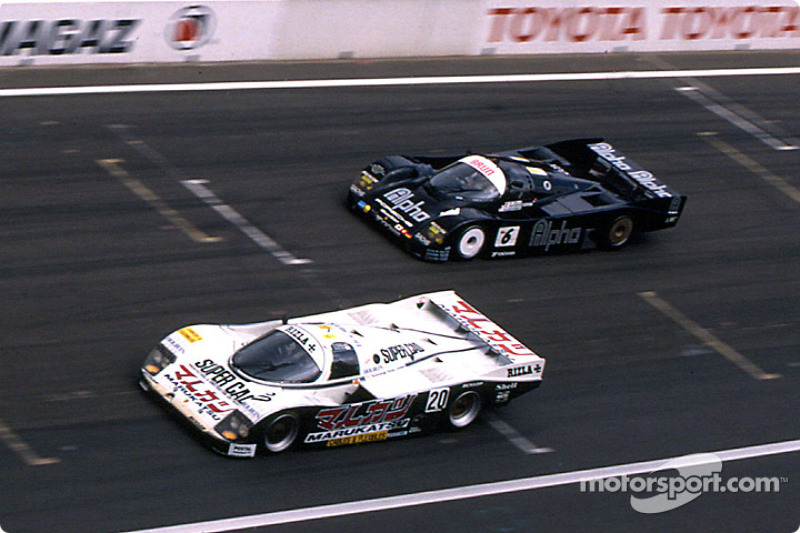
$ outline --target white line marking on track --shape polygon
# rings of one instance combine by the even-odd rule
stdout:
[[[678,457],[570,472],[537,476],[506,481],[472,485],[454,488],[327,505],[217,520],[127,532],[129,533],[216,533],[344,516],[462,500],[574,484],[586,481],[650,473],[659,470],[666,462],[678,459]],[[800,451],[800,440],[782,442],[713,452],[714,456],[725,462],[748,459]]]
[[[125,160],[119,159],[102,159],[95,162],[112,176],[116,178],[131,191],[194,241],[200,243],[221,242],[221,237],[212,237],[197,228],[179,213],[165,202],[154,192],[142,182],[129,174],[121,165]]]
[[[231,223],[261,248],[283,263],[289,265],[299,265],[311,263],[311,259],[299,259],[284,249],[275,241],[255,226],[230,206],[224,203],[209,189],[205,185],[207,180],[184,180],[180,183],[206,204]]]
[[[690,77],[700,78],[711,77],[800,75],[800,67],[771,67],[764,68],[646,71],[630,71],[497,75],[433,76],[391,78],[334,79],[230,82],[180,83],[92,86],[50,87],[32,88],[0,89],[0,98],[12,97],[86,95],[132,93],[259,90],[288,89],[410,86],[461,84],[557,82],[651,79]]]
[[[732,108],[732,104],[724,105],[714,100],[706,94],[707,90],[703,90],[695,86],[679,87],[676,90],[701,106],[749,134],[774,150],[783,151],[797,150],[798,146],[784,141],[771,134],[755,123],[755,118],[748,119],[743,116],[744,112],[740,110],[737,114]]]
[[[725,343],[710,332],[692,320],[659,296],[656,292],[652,291],[640,292],[639,296],[652,306],[661,312],[705,344],[756,379],[763,380],[768,380],[782,378],[780,374],[767,373],[733,348]]]
[[[775,150],[798,150],[798,140],[774,123],[766,120],[755,112],[745,107],[709,85],[704,83],[695,77],[681,77],[676,80],[683,85],[674,89],[703,107],[751,135],[758,140]],[[665,71],[676,71],[675,67],[671,64],[658,56],[649,55],[645,60]]]
[[[493,413],[486,413],[485,417],[487,421],[492,428],[503,436],[524,453],[529,454],[537,454],[553,452],[553,448],[540,447],[535,444],[522,435],[512,426]]]
[[[732,159],[758,176],[766,182],[779,190],[788,196],[793,200],[800,203],[800,189],[795,187],[783,178],[774,174],[754,160],[720,139],[713,133],[708,132],[698,134],[718,150]]]
[[[183,173],[165,157],[147,144],[130,133],[130,126],[123,124],[112,124],[105,126],[126,143],[150,161],[158,166],[173,179],[179,182],[202,201],[235,226],[261,248],[286,265],[303,265],[313,262],[308,259],[300,259],[295,257],[231,207],[223,202],[209,189],[205,185],[208,180],[194,180],[186,179]]]

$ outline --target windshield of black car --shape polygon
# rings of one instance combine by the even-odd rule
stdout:
[[[435,194],[460,200],[483,201],[491,201],[499,199],[501,193],[490,180],[482,173],[473,167],[463,162],[458,162],[435,174],[429,182],[429,186]]]
[[[293,338],[279,330],[275,330],[239,350],[232,358],[232,366],[249,376],[258,379],[267,381],[289,383],[306,383],[315,381],[321,374],[321,370],[306,350]]]

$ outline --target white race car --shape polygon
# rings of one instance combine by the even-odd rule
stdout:
[[[241,325],[190,325],[168,335],[147,357],[141,369],[141,386],[168,404],[199,431],[215,451],[231,457],[253,457],[257,451],[281,452],[297,444],[328,447],[378,441],[425,433],[443,425],[460,430],[475,420],[483,406],[504,403],[540,385],[545,361],[452,291],[444,291],[419,295],[388,304],[374,304],[298,318]]]

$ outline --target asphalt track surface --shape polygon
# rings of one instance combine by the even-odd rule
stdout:
[[[761,76],[196,92],[0,98],[1,236],[0,293],[0,528],[8,532],[117,532],[189,524],[185,531],[222,531],[227,519],[268,515],[279,524],[247,531],[486,531],[737,531],[792,532],[800,526],[800,455],[795,451],[724,462],[723,479],[778,478],[779,491],[755,493],[708,492],[672,511],[645,515],[631,508],[631,491],[586,492],[574,481],[496,494],[469,493],[464,487],[545,476],[800,440],[800,177],[800,151],[788,149],[800,134],[799,75]],[[466,431],[384,443],[237,461],[214,456],[135,387],[143,355],[166,333],[190,323],[241,323],[297,315],[452,288],[549,360],[543,387],[482,418]],[[595,134],[606,138],[690,198],[678,227],[639,238],[624,250],[440,265],[413,260],[347,211],[342,202],[348,185],[366,163],[385,154],[463,150],[494,150]],[[688,55],[315,63],[213,67],[0,70],[0,89],[110,84],[303,79],[798,66],[798,53],[741,53]],[[425,503],[364,512],[366,500],[419,494]],[[332,504],[336,517],[314,519],[310,508]],[[444,489],[454,489],[452,501],[430,501],[437,495]],[[273,513],[300,509],[290,523]],[[225,219],[214,205],[240,216]]]

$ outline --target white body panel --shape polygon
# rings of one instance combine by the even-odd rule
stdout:
[[[289,409],[335,406],[372,399],[412,398],[435,390],[488,380],[494,383],[539,382],[543,376],[544,360],[452,291],[443,291],[413,297],[387,304],[372,304],[288,320],[242,325],[193,325],[173,332],[162,341],[159,350],[169,352],[171,361],[158,371],[146,363],[142,372],[146,386],[167,401],[203,432],[217,440],[225,440],[218,427],[228,415],[235,411],[246,418],[251,427],[275,413]],[[250,375],[231,360],[238,351],[276,329],[292,337],[314,361],[320,372],[314,380],[303,382],[272,382]],[[358,358],[358,369],[332,379],[334,352],[346,346]],[[238,447],[236,455],[249,455],[254,449],[246,448],[240,453]]]

